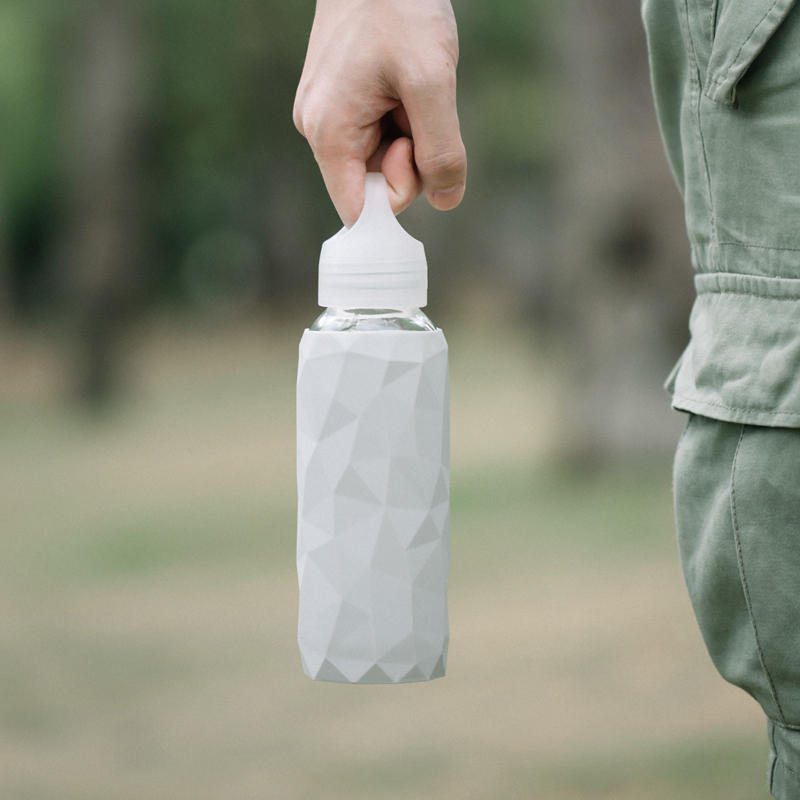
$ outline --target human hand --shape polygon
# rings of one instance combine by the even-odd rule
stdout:
[[[432,207],[445,211],[458,206],[463,196],[466,177],[466,153],[460,134],[456,105],[456,71],[458,48],[456,24],[449,0],[318,0],[305,62],[294,104],[293,118],[298,131],[308,140],[331,198],[345,225],[353,225],[363,205],[365,171],[382,170],[388,184],[391,205],[396,214],[405,209],[423,189]]]

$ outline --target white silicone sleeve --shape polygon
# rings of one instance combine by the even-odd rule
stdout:
[[[304,670],[310,678],[355,683],[390,683],[426,680],[444,675],[448,647],[447,580],[449,564],[449,408],[446,340],[439,331],[306,332],[301,340],[297,387],[297,429],[299,625],[298,640]]]

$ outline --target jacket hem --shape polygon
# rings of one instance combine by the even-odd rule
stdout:
[[[696,297],[690,317],[690,341],[663,386],[671,396],[673,408],[725,421],[763,426],[800,428],[800,278],[787,278],[735,273],[702,273],[695,276]]]
[[[722,421],[740,424],[748,424],[769,427],[783,427],[800,428],[800,413],[792,412],[772,411],[760,409],[734,407],[711,401],[688,397],[675,394],[671,398],[671,406],[675,411],[689,412]]]

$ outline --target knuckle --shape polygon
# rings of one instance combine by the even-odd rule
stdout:
[[[337,157],[342,148],[341,143],[338,136],[334,135],[332,125],[320,116],[315,116],[309,121],[307,120],[306,136],[314,154],[318,161],[325,160]]]
[[[456,82],[455,75],[455,66],[446,61],[435,64],[419,64],[405,69],[399,78],[399,87],[402,92],[412,94],[423,94],[449,92],[454,91]]]
[[[305,136],[305,129],[302,105],[298,99],[296,99],[293,106],[292,117],[293,123],[297,131],[303,136]]]
[[[434,178],[438,184],[450,184],[462,181],[466,166],[466,155],[463,145],[446,150],[424,155],[417,159],[417,166],[422,174]]]
[[[315,150],[322,144],[326,127],[323,121],[323,116],[319,109],[312,103],[307,101],[299,105],[296,111],[295,124],[301,133]]]
[[[313,126],[312,98],[310,97],[307,84],[301,81],[296,93],[293,106],[293,121],[296,128],[300,134],[310,141],[309,133]]]
[[[312,149],[316,149],[320,140],[324,134],[327,124],[328,110],[324,101],[324,96],[313,83],[310,84],[306,82],[299,87],[295,99],[293,110],[293,120],[296,128],[309,143]]]
[[[318,161],[338,157],[343,148],[345,138],[342,134],[343,124],[342,114],[340,110],[332,106],[318,95],[309,95],[300,106],[298,114],[302,134],[309,144]]]

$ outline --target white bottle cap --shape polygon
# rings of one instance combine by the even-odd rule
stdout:
[[[366,173],[364,205],[358,220],[349,228],[345,227],[323,243],[320,255],[318,301],[320,306],[329,307],[374,309],[379,308],[403,309],[424,307],[427,302],[427,264],[423,244],[409,235],[396,219],[391,209],[386,182],[381,172]]]

